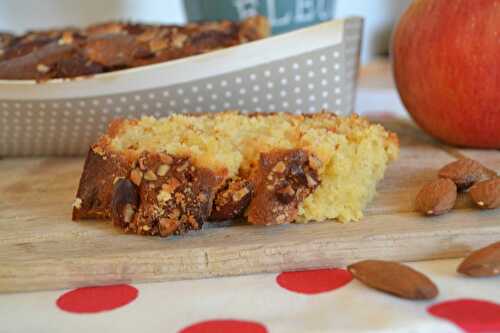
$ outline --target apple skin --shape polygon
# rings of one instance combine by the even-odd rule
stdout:
[[[405,107],[420,127],[436,138],[449,144],[465,147],[500,149],[500,0],[415,0],[401,18],[393,34],[392,47],[393,71],[397,88]]]

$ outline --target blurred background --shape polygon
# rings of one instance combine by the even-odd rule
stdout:
[[[387,54],[388,46],[392,27],[397,19],[408,5],[411,0],[84,0],[0,0],[0,30],[13,31],[19,33],[27,30],[63,26],[82,26],[98,22],[117,19],[161,23],[184,23],[190,19],[215,19],[223,17],[240,18],[260,12],[266,14],[273,23],[273,31],[278,33],[316,23],[320,21],[354,15],[365,17],[365,27],[362,51],[362,63],[366,64],[376,58]]]

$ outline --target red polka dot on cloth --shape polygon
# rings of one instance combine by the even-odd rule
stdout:
[[[225,319],[223,320],[211,320],[199,322],[189,326],[182,329],[179,333],[269,333],[265,326],[261,324],[256,322],[239,320],[229,319]]]
[[[489,301],[470,299],[459,299],[438,303],[433,305],[428,308],[428,312],[434,316],[451,321],[464,330],[469,333],[487,333],[500,332],[500,305]]]
[[[353,277],[348,270],[331,268],[333,269],[324,269],[290,272],[284,272],[278,275],[276,279],[279,286],[290,291],[303,294],[317,294],[334,290],[339,288],[349,283]]]
[[[123,306],[131,302],[137,298],[138,294],[138,290],[132,286],[124,284],[120,285],[101,286],[78,288],[65,293],[58,298],[56,302],[57,306],[62,310],[73,313],[94,313],[112,310]]]

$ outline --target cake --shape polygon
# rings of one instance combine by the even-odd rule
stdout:
[[[265,114],[248,114],[228,112],[192,115],[175,114],[164,118],[119,119],[112,122],[107,132],[89,149],[73,208],[73,219],[111,219],[113,223],[128,232],[146,235],[168,236],[198,229],[207,221],[213,222],[241,218],[252,224],[266,225],[331,220],[342,222],[355,221],[362,218],[363,210],[375,195],[377,182],[382,178],[389,162],[397,158],[399,147],[397,136],[359,116],[339,117],[327,112],[305,115],[283,113]]]
[[[152,64],[185,57],[228,47],[263,38],[269,35],[269,25],[266,18],[256,15],[241,22],[226,21],[190,23],[184,26],[166,25],[137,24],[118,22],[111,22],[94,25],[83,29],[68,28],[59,30],[31,31],[19,36],[0,32],[0,79],[17,80],[46,80],[56,78],[72,78],[85,75],[89,75]]]

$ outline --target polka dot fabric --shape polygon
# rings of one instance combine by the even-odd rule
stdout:
[[[298,55],[199,80],[141,91],[136,91],[119,94],[61,100],[40,100],[36,101],[8,100],[0,101],[0,155],[14,156],[25,155],[80,155],[85,154],[89,146],[99,134],[103,132],[111,119],[118,117],[138,117],[148,115],[159,117],[177,113],[222,111],[226,109],[239,109],[245,112],[273,112],[282,111],[298,113],[311,113],[326,109],[333,111],[340,115],[345,115],[352,112],[355,81],[358,59],[359,38],[361,26],[358,21],[347,21],[344,28],[345,42]]]
[[[126,284],[94,287],[90,286],[71,290],[30,293],[6,294],[0,296],[0,332],[94,332],[111,331],[123,333],[151,332],[202,333],[233,333],[357,332],[460,333],[500,332],[500,292],[498,288],[498,279],[469,279],[456,275],[455,270],[460,260],[437,260],[408,264],[432,278],[440,288],[440,296],[433,301],[408,301],[370,289],[353,279],[345,269],[333,268],[233,277],[145,284]]]

